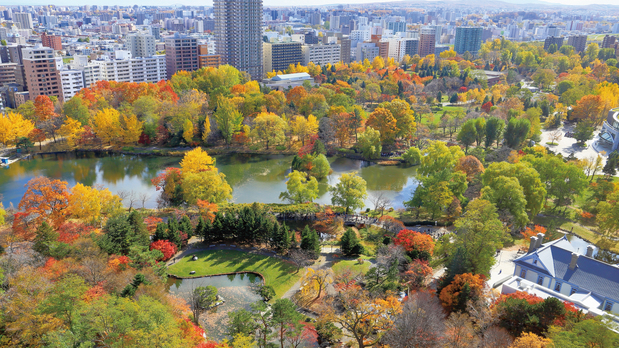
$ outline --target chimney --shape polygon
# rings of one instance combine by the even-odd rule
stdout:
[[[578,257],[579,257],[578,254],[572,252],[571,261],[569,265],[569,269],[574,271],[577,265]]]
[[[593,251],[594,253],[595,247],[592,245],[588,245],[587,247],[586,256],[592,258],[593,256]]]
[[[536,248],[537,242],[537,237],[533,236],[531,237],[530,238],[530,244],[528,252],[529,253],[533,252]]]
[[[542,245],[544,238],[545,235],[542,233],[538,233],[537,236],[537,244],[536,248],[540,248]]]

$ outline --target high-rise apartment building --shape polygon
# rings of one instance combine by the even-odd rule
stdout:
[[[209,44],[202,44],[198,46],[198,62],[199,68],[208,67],[217,67],[221,65],[221,56],[213,54],[209,54]]]
[[[131,52],[132,57],[150,57],[154,55],[156,51],[155,46],[155,39],[153,35],[144,34],[136,34],[128,35],[126,39],[126,46],[127,50]]]
[[[479,27],[457,27],[456,29],[454,50],[459,54],[463,54],[468,51],[470,53],[475,55],[481,47],[482,40],[483,28]]]
[[[308,65],[310,61],[318,65],[333,64],[337,63],[340,59],[341,55],[341,46],[338,44],[329,44],[323,45],[317,44],[319,45],[302,45],[302,65]]]
[[[389,22],[388,25],[388,29],[393,30],[393,32],[394,34],[400,32],[406,32],[406,28],[407,28],[406,22],[398,21],[396,22]]]
[[[16,70],[21,67],[19,67],[16,63],[4,63],[0,64],[0,86],[10,83],[15,83],[16,81]]]
[[[42,33],[41,36],[42,45],[45,47],[48,47],[53,49],[57,51],[62,49],[62,43],[61,38],[60,36],[52,35],[47,35],[46,33]]]
[[[30,13],[14,13],[13,16],[13,21],[18,25],[19,29],[33,29],[33,22],[32,17]]]
[[[550,36],[546,38],[544,42],[544,50],[548,50],[553,44],[556,45],[557,50],[560,49],[563,44],[565,38],[561,37]]]
[[[84,78],[82,70],[61,70],[60,73],[61,82],[64,100],[66,101],[73,97],[77,93],[84,87]]]
[[[616,36],[606,35],[605,36],[603,39],[602,44],[600,48],[614,48],[614,45],[617,40],[617,38]]]
[[[419,38],[419,55],[422,57],[435,53],[436,35],[436,29],[429,27],[421,28]]]
[[[34,100],[38,95],[56,96],[63,101],[63,96],[59,73],[54,55],[54,49],[47,47],[37,46],[32,48],[26,48],[22,49],[24,70],[24,74],[29,93],[29,97]]]
[[[163,55],[154,55],[151,57],[142,57],[132,58],[129,51],[116,51],[116,59],[105,59],[92,61],[93,64],[100,66],[101,78],[103,80],[123,82],[156,82],[166,79],[166,57]]]
[[[221,56],[223,64],[228,64],[233,66],[242,71],[248,72],[252,78],[260,80],[263,76],[262,51],[263,47],[262,34],[262,0],[214,0],[215,31],[216,53]]]
[[[311,25],[320,25],[321,23],[321,13],[316,11],[309,14],[309,21]]]
[[[265,73],[273,71],[283,71],[288,68],[290,64],[296,65],[302,62],[302,44],[299,42],[263,42],[263,70]]]
[[[573,35],[568,37],[567,45],[569,45],[573,46],[576,52],[584,52],[586,47],[587,37],[586,35]]]
[[[198,61],[198,50],[197,39],[176,33],[175,35],[165,39],[165,48],[166,54],[165,56],[167,75],[168,80],[178,71],[184,70],[187,71],[194,71],[199,68]]]

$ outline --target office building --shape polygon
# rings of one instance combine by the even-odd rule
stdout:
[[[126,41],[126,49],[132,53],[132,57],[149,57],[153,56],[156,52],[155,45],[155,39],[153,35],[143,34],[133,34],[127,36]]]
[[[216,54],[220,55],[223,64],[229,64],[240,70],[249,73],[253,79],[262,79],[263,75],[262,52],[263,45],[262,36],[262,0],[214,0]]]
[[[23,56],[24,74],[29,93],[29,97],[34,100],[38,95],[57,96],[62,102],[63,96],[59,73],[53,49],[48,47],[38,46],[31,48],[25,48],[21,50]]]
[[[198,52],[197,39],[176,33],[174,36],[165,39],[165,48],[166,54],[165,54],[167,77],[169,79],[178,71],[184,70],[185,71],[194,71],[198,69]]]
[[[585,35],[573,35],[568,37],[567,45],[571,45],[575,48],[575,52],[584,52],[586,48],[587,36]]]
[[[52,35],[47,35],[46,33],[42,33],[41,36],[42,46],[47,47],[54,49],[56,51],[62,50],[62,43],[61,38],[60,36]]]
[[[124,82],[156,82],[166,79],[166,55],[154,55],[151,57],[140,57],[132,58],[129,51],[116,51],[116,59],[103,59],[92,61],[92,64],[100,66],[101,80]]]
[[[548,50],[552,44],[556,45],[556,50],[560,49],[563,44],[565,38],[561,37],[550,36],[546,38],[544,42],[544,50]]]
[[[77,93],[84,87],[84,78],[82,70],[60,70],[60,77],[61,81],[63,96],[64,100],[66,101],[73,97]]]
[[[481,27],[457,27],[456,29],[454,50],[459,54],[463,54],[467,51],[475,56],[481,47],[483,30]]]
[[[351,61],[351,41],[349,37],[348,36],[344,36],[338,39],[338,43],[341,46],[340,61],[346,64],[350,63]]]
[[[322,45],[319,44],[315,45],[302,45],[302,65],[307,66],[311,62],[318,65],[333,64],[337,63],[340,59],[341,53],[341,46],[338,44],[328,44]]]
[[[296,65],[302,61],[302,44],[299,42],[263,42],[263,70],[265,73],[273,71],[283,71],[288,68],[290,64]]]
[[[311,12],[309,16],[309,21],[312,26],[317,25],[321,25],[321,16],[320,12]]]
[[[436,34],[436,29],[429,27],[421,28],[420,34],[419,45],[419,53],[420,57],[424,57],[431,54],[435,54]]]
[[[13,16],[13,20],[20,30],[21,29],[33,29],[33,22],[32,17],[30,13],[14,13]]]
[[[411,39],[406,39],[405,42],[405,47],[404,51],[405,55],[409,55],[411,57],[419,53],[419,39],[415,38]]]

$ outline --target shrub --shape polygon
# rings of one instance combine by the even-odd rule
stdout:
[[[277,147],[276,145],[276,150],[280,151],[284,151],[286,150],[286,146],[284,145],[278,145]]]
[[[165,240],[160,240],[150,244],[150,250],[158,250],[162,252],[163,256],[163,258],[157,261],[166,261],[168,260],[176,254],[177,250],[177,246],[169,241]]]

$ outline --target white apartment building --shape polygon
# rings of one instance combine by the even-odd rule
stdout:
[[[66,101],[71,98],[84,87],[84,78],[82,70],[61,70],[60,73],[61,82],[64,101]]]
[[[311,45],[302,45],[302,64],[307,66],[310,61],[317,65],[334,64],[340,61],[341,49],[341,44],[328,44],[326,45],[315,44]]]
[[[155,43],[155,39],[153,35],[139,33],[141,34],[136,34],[128,35],[126,39],[126,47],[127,51],[131,52],[133,57],[150,57],[154,55],[156,51]]]
[[[166,72],[165,55],[154,55],[150,57],[131,58],[130,52],[124,51],[115,51],[117,59],[108,59],[96,60],[91,63],[99,66],[101,71],[101,80],[124,82],[156,82],[167,79]]]

